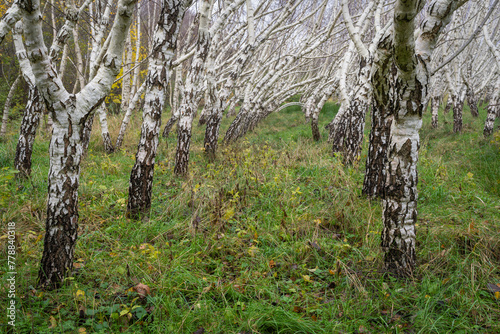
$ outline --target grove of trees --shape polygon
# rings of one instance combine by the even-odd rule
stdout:
[[[203,150],[207,160],[216,164],[219,151],[246,136],[270,115],[290,106],[300,106],[315,142],[321,140],[318,117],[327,100],[339,101],[340,110],[327,126],[332,155],[340,155],[345,166],[361,163],[363,141],[369,142],[362,193],[373,200],[382,202],[383,229],[381,233],[381,246],[384,253],[384,270],[398,277],[413,277],[417,263],[416,225],[418,221],[418,163],[423,113],[432,112],[432,127],[437,128],[441,121],[437,111],[453,109],[453,132],[459,135],[464,130],[463,118],[464,102],[468,105],[473,117],[478,117],[478,105],[488,103],[483,136],[490,139],[495,131],[495,121],[500,115],[500,97],[499,0],[355,0],[198,0],[119,0],[115,1],[97,0],[15,0],[1,7],[0,48],[4,84],[0,87],[4,102],[0,136],[4,136],[9,125],[9,113],[15,102],[24,104],[14,164],[20,178],[30,178],[33,146],[39,126],[51,131],[49,175],[44,244],[37,285],[46,289],[58,288],[73,268],[79,225],[79,192],[81,165],[86,156],[95,116],[99,116],[103,147],[109,156],[120,150],[131,118],[143,118],[133,167],[130,172],[126,216],[136,224],[150,214],[158,149],[163,137],[178,136],[173,170],[177,177],[189,175],[193,126],[196,116],[205,130]],[[117,113],[122,121],[117,139],[111,137],[107,117]],[[168,105],[171,117],[162,130],[161,118]],[[224,116],[232,119],[224,134],[220,126]],[[366,119],[371,125],[369,138],[364,138]],[[25,93],[23,97],[16,96],[20,86]]]

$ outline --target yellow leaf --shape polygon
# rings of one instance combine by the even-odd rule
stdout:
[[[443,285],[447,283],[450,279],[451,278],[447,278],[445,279],[444,279],[442,283]]]
[[[77,298],[81,296],[82,297],[86,296],[85,295],[85,292],[82,290],[77,290],[76,295]]]
[[[308,275],[302,275],[302,276],[304,280],[304,281],[308,282],[312,282],[310,276]]]
[[[53,328],[57,327],[57,323],[56,320],[53,316],[50,316],[50,324],[49,328]]]
[[[78,333],[81,334],[85,334],[87,333],[86,328],[82,327],[78,329]]]
[[[255,256],[258,251],[258,248],[255,246],[253,246],[249,248],[248,250],[249,256],[250,254],[253,258]]]
[[[127,309],[125,309],[120,312],[120,316],[121,316],[125,315],[129,313],[129,310]]]
[[[495,299],[500,299],[500,291],[496,291],[498,292],[495,292]]]

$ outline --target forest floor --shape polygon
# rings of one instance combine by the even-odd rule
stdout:
[[[7,222],[15,222],[18,247],[16,258],[17,313],[15,333],[353,333],[500,333],[500,293],[492,293],[500,287],[500,133],[488,140],[482,138],[482,129],[486,112],[482,108],[479,119],[473,119],[465,107],[463,134],[452,134],[452,113],[441,115],[439,129],[430,129],[430,113],[424,114],[419,165],[419,215],[417,229],[417,269],[413,279],[398,280],[384,274],[380,238],[382,225],[380,200],[370,201],[361,195],[367,144],[366,135],[361,161],[353,166],[343,166],[339,157],[332,156],[324,127],[333,117],[338,107],[329,102],[320,117],[321,142],[314,142],[301,112],[294,107],[269,116],[251,133],[234,145],[222,147],[215,162],[207,162],[202,149],[203,128],[195,125],[189,174],[185,179],[173,176],[173,160],[176,143],[175,136],[161,140],[155,173],[153,204],[148,217],[136,222],[125,217],[129,174],[133,164],[140,128],[140,115],[136,114],[122,151],[105,155],[96,121],[88,155],[82,165],[80,192],[80,220],[74,270],[60,290],[47,292],[36,290],[36,278],[42,251],[48,167],[49,136],[43,130],[35,141],[32,180],[20,181],[12,176],[18,122],[11,125],[10,140],[0,143],[0,281],[0,300],[2,309],[8,300],[7,269]],[[146,298],[139,294],[138,282],[150,289]],[[0,332],[6,332],[5,312],[1,312]],[[110,116],[110,128],[119,128],[119,118]],[[222,135],[230,122],[224,118]]]

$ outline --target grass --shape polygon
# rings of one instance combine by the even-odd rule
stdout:
[[[136,114],[122,150],[110,156],[104,155],[96,123],[87,157],[82,166],[80,193],[80,225],[74,270],[59,291],[46,292],[35,289],[37,271],[42,252],[48,165],[48,137],[42,133],[35,142],[33,175],[30,181],[19,181],[12,177],[12,162],[15,150],[15,129],[11,130],[11,139],[0,144],[0,193],[2,226],[0,275],[3,283],[7,277],[7,222],[15,222],[18,242],[16,296],[18,308],[15,333],[192,333],[202,328],[211,333],[500,333],[500,302],[486,287],[500,282],[500,135],[490,141],[482,138],[485,110],[481,110],[480,118],[472,119],[466,106],[463,134],[452,134],[452,114],[441,115],[440,128],[430,129],[430,115],[425,113],[419,167],[419,217],[417,241],[418,268],[414,280],[400,281],[384,275],[380,247],[381,203],[361,197],[364,163],[350,167],[342,166],[340,158],[331,156],[324,125],[332,119],[338,107],[328,102],[320,118],[323,141],[314,142],[299,110],[292,107],[271,115],[253,132],[234,145],[222,147],[215,163],[206,162],[202,151],[203,129],[195,126],[189,174],[185,179],[173,176],[173,162],[176,140],[173,136],[161,142],[155,172],[153,203],[149,217],[139,221],[128,220],[124,217],[129,173],[133,163],[141,121]],[[140,282],[150,287],[150,294],[144,298],[133,289]],[[0,300],[7,301],[7,284],[1,284]],[[119,129],[119,118],[110,117],[110,129]],[[366,158],[366,138],[361,162]],[[223,129],[228,127],[230,120],[224,118]]]

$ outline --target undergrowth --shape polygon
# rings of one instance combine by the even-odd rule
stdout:
[[[380,248],[381,208],[378,199],[370,202],[361,193],[367,145],[366,135],[361,163],[343,167],[341,157],[331,156],[326,130],[322,129],[323,140],[315,143],[299,109],[290,108],[267,117],[257,129],[235,144],[220,148],[215,162],[206,161],[202,149],[203,127],[194,128],[189,176],[180,179],[172,174],[176,139],[172,136],[161,142],[155,170],[153,205],[149,214],[139,221],[125,219],[129,174],[133,163],[140,126],[140,116],[135,114],[123,150],[112,155],[103,152],[97,124],[94,129],[89,151],[83,163],[80,190],[80,222],[74,269],[60,290],[47,292],[36,289],[36,276],[42,252],[48,165],[48,135],[43,130],[35,142],[32,179],[25,181],[16,180],[12,166],[16,140],[13,128],[11,139],[0,144],[0,194],[2,227],[0,300],[7,301],[7,222],[16,222],[17,315],[15,333],[179,333],[228,333],[500,333],[500,300],[487,287],[500,283],[500,135],[488,140],[482,138],[485,110],[474,120],[465,109],[464,133],[452,134],[452,114],[441,115],[440,128],[430,129],[430,115],[425,113],[419,167],[419,220],[417,230],[418,267],[414,279],[403,281],[384,275]],[[332,119],[338,107],[328,102],[320,118],[321,128]],[[145,298],[133,288],[139,283],[147,285],[151,292]],[[110,128],[118,128],[120,119],[110,116]],[[222,128],[227,128],[230,120],[225,118]],[[6,324],[4,311],[1,324]]]

